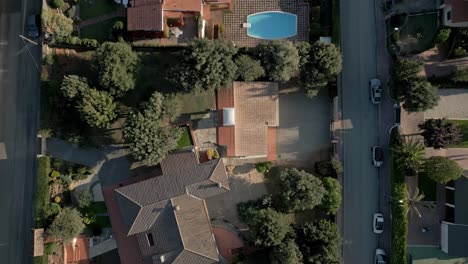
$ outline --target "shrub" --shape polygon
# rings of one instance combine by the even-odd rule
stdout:
[[[60,8],[64,5],[64,1],[62,0],[51,0],[50,3],[50,5],[54,8]]]
[[[116,21],[113,26],[113,29],[116,30],[122,30],[124,27],[124,23],[121,21]]]
[[[54,198],[54,202],[58,204],[61,202],[61,197],[59,196],[55,196]]]
[[[343,170],[341,162],[337,159],[334,157],[327,161],[322,161],[318,162],[315,164],[315,168],[317,173],[323,176],[327,176],[336,177],[340,174],[341,174]]]
[[[291,230],[290,226],[286,224],[284,215],[270,208],[265,209],[255,210],[250,210],[247,219],[247,223],[250,229],[252,235],[252,239],[254,244],[260,246],[276,246],[280,244]]]
[[[44,256],[37,256],[33,258],[33,264],[48,264],[48,256],[46,255],[42,255]]]
[[[51,255],[56,251],[57,247],[57,243],[53,242],[49,243],[44,244],[44,255]]]
[[[303,259],[302,253],[300,251],[298,246],[293,239],[288,239],[284,241],[280,244],[280,245],[274,248],[273,249],[270,255],[270,263],[273,264],[301,264]]]
[[[56,170],[53,170],[50,175],[51,178],[56,178],[60,176],[60,172]]]
[[[456,47],[458,48],[455,48],[454,52],[454,56],[456,57],[460,57],[465,55],[467,52],[464,48],[460,47]]]
[[[441,184],[445,184],[450,181],[455,180],[459,178],[463,175],[463,168],[460,167],[456,161],[443,157],[438,156],[434,156],[427,159],[424,163],[424,170],[427,176],[431,179]]]
[[[270,208],[273,206],[272,197],[269,195],[264,195],[264,196],[258,199],[254,200],[250,200],[245,202],[241,202],[237,204],[237,212],[240,220],[246,222],[248,217],[251,210],[256,210]]]
[[[93,194],[88,190],[75,190],[74,193],[75,199],[78,205],[78,207],[83,208],[88,207],[93,201]]]
[[[440,28],[436,36],[434,41],[436,44],[443,43],[447,41],[450,35],[451,31],[451,29],[449,28]]]
[[[261,173],[263,173],[267,172],[271,169],[272,165],[272,163],[270,162],[261,162],[263,163],[259,163],[255,164],[256,170]]]
[[[237,73],[239,77],[243,80],[248,82],[257,80],[259,78],[265,75],[265,71],[261,65],[260,61],[252,59],[250,56],[246,55],[240,55],[235,61],[235,62],[237,66]]]
[[[45,213],[47,209],[47,205],[50,203],[49,192],[48,177],[50,170],[50,158],[46,156],[38,158],[38,165],[36,189],[35,213],[39,221],[40,226],[45,218]]]
[[[338,180],[335,179],[330,177],[323,177],[322,180],[323,185],[326,191],[325,195],[323,197],[320,207],[325,210],[326,214],[335,214],[339,208],[341,204],[341,188],[342,188]]]
[[[291,41],[283,40],[274,40],[276,41],[263,42],[258,45],[255,49],[255,54],[260,60],[268,76],[269,80],[273,81],[277,81],[284,82],[289,81],[292,77],[296,76],[299,70],[299,66],[300,60],[298,52],[295,46]]]
[[[76,209],[68,208],[64,208],[54,219],[51,225],[48,230],[48,233],[64,241],[69,241],[81,233],[84,228],[83,219],[80,213]]]

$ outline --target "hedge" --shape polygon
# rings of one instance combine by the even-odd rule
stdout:
[[[49,193],[48,176],[50,172],[50,157],[44,156],[38,159],[37,177],[36,190],[36,207],[35,209],[36,217],[40,219],[43,214],[43,211],[46,210],[47,206],[50,201],[49,197]]]
[[[392,226],[391,233],[391,257],[390,264],[406,264],[407,262],[406,254],[407,244],[408,222],[407,212],[408,212],[408,202],[400,203],[397,201],[401,200],[406,201],[407,197],[407,188],[404,174],[400,172],[394,162],[394,157],[392,152],[391,155],[391,195],[391,205],[392,217],[391,222]],[[391,141],[391,145],[401,144],[401,137],[397,132],[392,132]]]
[[[57,44],[64,44],[80,46],[91,48],[97,48],[99,45],[99,43],[96,39],[80,38],[76,36],[69,36],[67,37],[54,39],[54,43]]]

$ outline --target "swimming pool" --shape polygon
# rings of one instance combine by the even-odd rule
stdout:
[[[263,12],[252,14],[247,17],[247,23],[251,23],[251,27],[247,29],[247,35],[251,37],[270,40],[286,38],[291,37],[297,35],[297,16],[289,13],[277,11],[266,11],[268,12]]]

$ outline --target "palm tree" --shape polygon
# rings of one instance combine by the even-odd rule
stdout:
[[[401,144],[393,145],[392,150],[395,155],[395,161],[398,169],[407,176],[415,176],[421,168],[423,164],[424,146],[420,141],[412,139],[407,139],[403,140]]]
[[[408,211],[412,216],[416,213],[421,219],[422,216],[420,210],[421,206],[423,206],[423,202],[422,202],[425,197],[424,193],[420,192],[418,187],[412,190],[408,187],[407,192],[407,197]]]

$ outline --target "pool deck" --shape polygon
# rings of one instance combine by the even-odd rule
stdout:
[[[225,33],[226,39],[233,41],[237,45],[241,47],[253,47],[262,42],[269,41],[251,37],[247,35],[247,28],[242,28],[242,23],[247,22],[247,16],[255,13],[269,11],[281,11],[297,15],[297,35],[286,39],[293,41],[309,41],[309,5],[299,0],[233,0],[233,4],[232,12],[225,12],[224,17]]]

